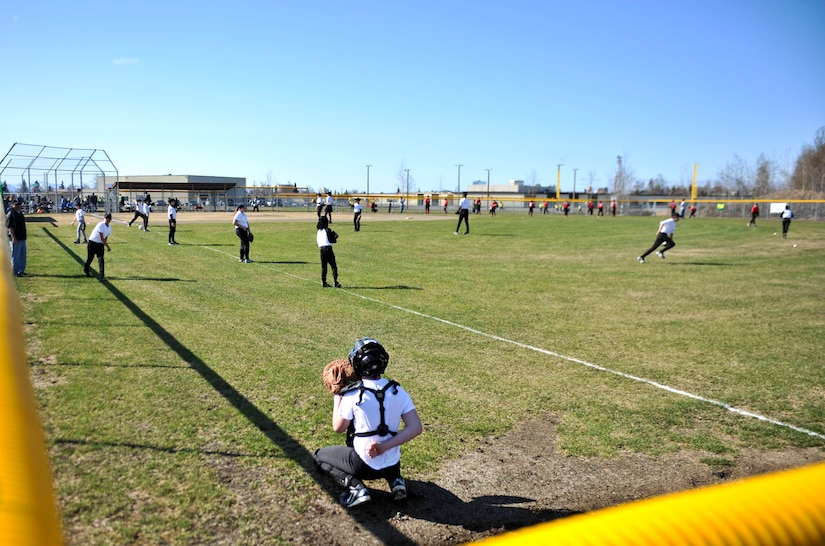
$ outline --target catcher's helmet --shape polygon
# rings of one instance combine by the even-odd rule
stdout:
[[[384,373],[389,361],[389,355],[379,342],[371,338],[362,338],[356,342],[348,357],[349,361],[352,365],[356,373],[360,377],[378,377]]]

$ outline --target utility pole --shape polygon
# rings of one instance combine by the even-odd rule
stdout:
[[[458,169],[458,180],[457,193],[461,193],[460,178],[460,171],[463,164],[456,164],[456,165]]]
[[[407,206],[409,206],[409,200],[408,202],[409,196],[408,197],[409,191],[409,173],[410,169],[404,169],[406,173],[406,179],[405,196],[404,198]],[[403,212],[403,207],[402,210]]]
[[[488,168],[484,170],[488,171],[487,172],[487,207],[489,210],[490,202],[490,173],[492,169]]]
[[[370,167],[373,166],[369,164],[367,165],[366,166],[367,170],[366,189],[367,196],[366,197],[366,205],[369,209],[370,205],[369,195],[370,193],[369,189],[370,177],[369,175],[370,171]]]

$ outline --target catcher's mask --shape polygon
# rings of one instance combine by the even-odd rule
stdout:
[[[389,361],[389,355],[378,341],[371,338],[362,338],[356,342],[348,357],[356,373],[360,377],[378,377],[384,373]]]

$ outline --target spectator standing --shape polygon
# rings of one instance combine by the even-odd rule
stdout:
[[[13,203],[6,216],[6,226],[11,246],[11,263],[14,274],[18,277],[22,277],[26,275],[27,255],[27,234],[26,219],[22,212],[23,198],[18,198]]]
[[[680,219],[684,219],[685,217],[685,213],[687,208],[687,204],[684,198],[680,203],[679,212]]]
[[[673,208],[671,214],[671,218],[661,221],[658,226],[656,239],[651,247],[637,259],[641,264],[645,263],[644,258],[655,251],[660,258],[665,259],[665,252],[676,246],[673,240],[673,235],[675,231],[676,224],[680,218],[678,212]],[[661,250],[657,250],[662,244],[666,245]]]
[[[691,218],[695,217],[696,213],[696,208],[694,204],[691,204],[689,208],[690,212],[690,214],[689,218]]]
[[[569,202],[565,200],[565,201],[562,206],[563,210],[564,217],[567,218],[569,213],[569,209],[570,207]]]
[[[443,208],[445,215],[448,211],[448,208],[449,202],[447,198],[445,198],[443,202]]]
[[[327,276],[328,268],[331,268],[334,282],[334,287],[338,288],[342,287],[338,280],[338,271],[336,259],[330,238],[330,233],[328,221],[325,216],[320,217],[316,226],[316,241],[318,245],[320,253],[321,269],[322,273],[321,278],[323,287],[330,287],[331,285],[327,283]]]
[[[232,221],[235,228],[235,232],[240,240],[240,253],[239,262],[244,263],[251,263],[249,256],[251,237],[251,233],[248,219],[246,212],[245,205],[241,204],[236,207],[236,211]]]
[[[604,216],[604,206],[602,202],[600,200],[597,205],[597,215],[600,216]]]
[[[793,217],[793,213],[789,205],[785,205],[785,210],[781,213],[782,225],[782,235],[783,239],[788,237],[787,235],[791,221]]]
[[[87,251],[87,258],[84,268],[84,272],[87,277],[91,277],[90,266],[96,256],[98,260],[99,270],[99,280],[105,280],[105,251],[111,251],[108,240],[112,233],[112,229],[110,225],[112,218],[111,213],[106,213],[104,220],[98,223],[93,230],[88,240]]]
[[[612,217],[615,217],[616,215],[617,204],[615,200],[616,199],[612,199],[610,204],[610,208]]]
[[[531,200],[528,205],[528,216],[533,216],[534,210],[535,205],[533,200]]]
[[[431,199],[429,195],[425,197],[425,214],[428,215],[429,215],[430,211]]]
[[[73,244],[80,244],[80,236],[83,235],[83,243],[87,243],[85,213],[82,208],[75,211],[75,217],[71,224],[72,226],[77,222],[76,235],[76,239]]]
[[[459,217],[455,233],[455,235],[458,235],[458,231],[463,221],[465,225],[465,231],[464,235],[469,235],[469,225],[468,221],[469,217],[470,201],[467,196],[467,192],[463,192],[461,200],[459,202],[458,209],[457,214],[458,212]]]

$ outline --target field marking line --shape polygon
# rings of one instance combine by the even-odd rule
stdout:
[[[825,435],[753,412],[735,407],[727,403],[695,394],[651,380],[609,368],[580,359],[492,334],[467,326],[360,294],[343,288],[337,290],[365,300],[447,325],[484,337],[571,362],[600,371],[615,375],[651,386],[658,389],[719,407],[733,413],[752,418],[781,427],[824,440]],[[278,269],[279,273],[298,279],[311,282],[310,279]],[[225,251],[208,247],[201,247],[222,254],[232,257]]]
[[[343,290],[362,299],[390,307],[397,310],[442,323],[477,335],[551,356],[635,381],[675,394],[720,407],[733,413],[752,418],[824,440],[825,435],[753,412],[735,407],[724,402],[698,395],[644,378],[609,368],[580,359],[492,334],[478,330],[474,328],[379,300],[349,291]]]

